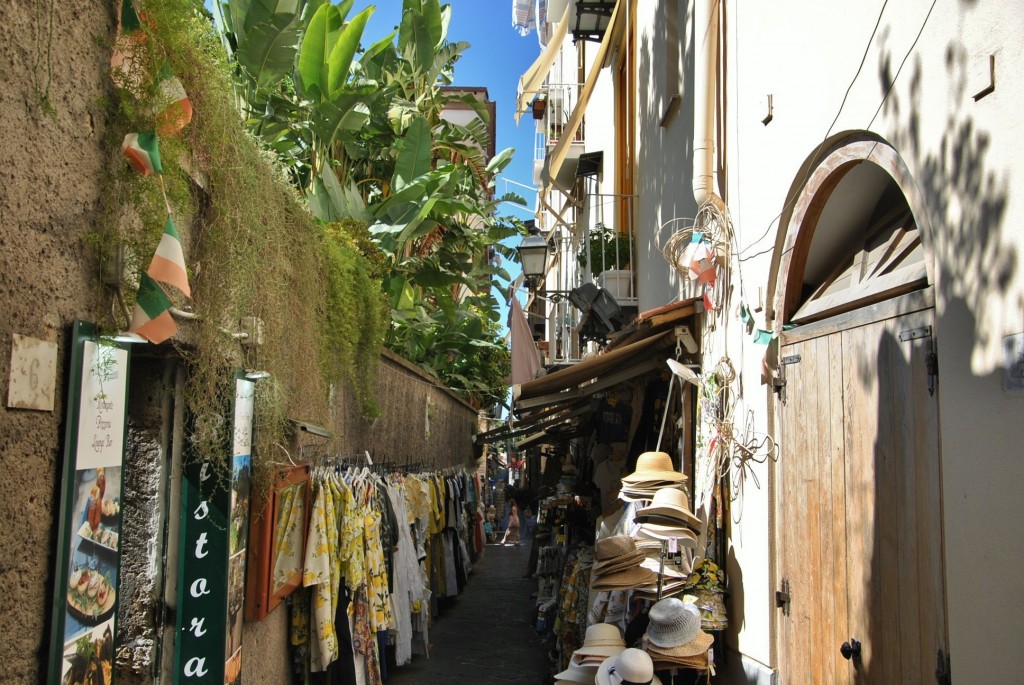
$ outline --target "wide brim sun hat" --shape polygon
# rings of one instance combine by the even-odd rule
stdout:
[[[564,682],[581,683],[587,685],[594,683],[596,672],[599,665],[580,665],[573,663],[570,659],[570,663],[567,669],[555,675],[556,682],[560,681]]]
[[[620,557],[601,562],[595,562],[592,566],[592,571],[594,574],[601,575],[618,571],[637,565],[647,557],[643,551],[639,551]]]
[[[583,645],[574,652],[574,656],[600,656],[606,658],[622,651],[626,646],[621,632],[616,625],[607,623],[597,623],[590,626],[586,629]]]
[[[648,585],[657,582],[657,573],[637,565],[626,570],[594,578],[591,582],[591,588],[599,590],[612,589],[625,589]]]
[[[617,655],[609,657],[598,667],[595,681],[595,685],[661,685],[661,681],[654,673],[653,661],[647,653],[641,650],[630,648]]]
[[[713,635],[701,631],[696,638],[685,644],[671,648],[662,648],[649,644],[647,650],[654,660],[661,661],[670,661],[674,658],[684,658],[696,656],[704,653],[711,647],[714,641]]]
[[[686,475],[676,470],[669,455],[663,452],[646,452],[639,455],[634,472],[621,478],[622,482],[632,484],[648,481],[665,481],[676,483],[687,480]]]
[[[694,532],[681,524],[670,525],[658,524],[647,522],[639,525],[638,534],[643,535],[656,540],[668,540],[673,538],[677,539],[679,545],[686,547],[693,548],[697,548],[697,538]]]
[[[637,551],[635,542],[630,536],[624,535],[616,535],[599,540],[595,543],[594,552],[596,563],[605,562],[630,555]]]
[[[641,566],[661,575],[667,580],[672,579],[687,580],[690,574],[685,570],[683,566],[677,566],[671,559],[667,559],[662,567],[660,559],[647,557],[641,562]]]
[[[683,521],[695,529],[699,530],[701,522],[690,509],[686,493],[681,490],[673,488],[663,488],[655,492],[650,505],[637,510],[635,516],[637,522],[642,523],[650,518],[665,519],[673,521]]]

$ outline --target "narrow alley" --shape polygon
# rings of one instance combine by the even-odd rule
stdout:
[[[386,685],[421,685],[429,683],[445,683],[449,685],[484,683],[512,683],[531,685],[550,682],[551,661],[533,624],[535,581],[525,578],[530,549],[530,540],[525,540],[521,546],[488,545],[484,554],[475,567],[463,594],[449,601],[435,622],[430,634],[431,651],[429,658],[418,657],[388,675]]]

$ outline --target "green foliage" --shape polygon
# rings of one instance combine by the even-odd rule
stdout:
[[[144,269],[157,244],[170,204],[185,245],[192,288],[191,304],[176,292],[168,293],[179,307],[191,306],[200,318],[184,328],[176,343],[189,368],[185,399],[200,425],[225,415],[230,392],[230,370],[240,366],[268,371],[272,377],[258,382],[256,466],[287,440],[289,417],[326,424],[330,419],[330,385],[340,380],[350,380],[366,414],[376,411],[372,396],[387,304],[381,295],[382,258],[369,241],[364,223],[319,225],[277,161],[243,127],[233,86],[239,72],[225,61],[223,49],[202,7],[192,0],[149,0],[144,3],[146,40],[130,44],[132,70],[118,75],[129,86],[119,89],[107,147],[112,150],[109,188],[104,203],[105,219],[91,242],[103,260],[123,251],[129,274]],[[194,106],[194,120],[176,136],[159,140],[165,171],[160,177],[143,177],[125,168],[119,142],[126,132],[150,130],[161,103],[156,76],[166,66],[180,79]],[[280,26],[276,46],[261,46],[270,34],[264,23],[252,21],[236,36],[252,56],[264,54],[262,70],[247,62],[259,75],[278,73],[283,34],[296,28],[284,20],[288,3],[253,0],[249,12],[262,13]],[[242,351],[230,334],[246,316],[262,320],[264,345]],[[199,441],[200,456],[228,466],[218,440]],[[130,283],[124,290],[126,315],[133,305]],[[248,16],[235,12],[230,17],[244,26]],[[124,321],[111,321],[109,327],[123,330]]]
[[[506,150],[487,161],[484,152],[491,144],[485,107],[471,94],[453,94],[441,88],[453,81],[455,64],[469,45],[446,41],[452,9],[436,0],[404,0],[399,30],[360,52],[359,45],[370,9],[349,18],[351,0],[336,5],[298,0],[287,6],[267,0],[259,7],[251,0],[224,0],[217,7],[227,47],[235,46],[237,88],[250,128],[276,152],[317,218],[328,223],[350,218],[368,222],[370,237],[377,247],[375,268],[391,306],[385,344],[473,399],[504,394],[506,373],[501,373],[500,350],[507,350],[496,327],[500,279],[509,279],[500,264],[498,240],[508,235],[495,218],[498,203],[515,197],[494,198],[494,178],[511,160],[512,150]],[[444,120],[441,112],[453,100],[472,106],[480,117],[464,127]],[[288,51],[277,36],[286,36],[298,48]]]
[[[611,227],[601,224],[589,233],[588,241],[582,245],[577,255],[577,263],[581,269],[589,268],[592,276],[596,278],[600,273],[606,270],[630,268],[630,238],[628,234],[618,233]],[[587,252],[589,246],[589,265]]]
[[[320,306],[325,328],[321,358],[326,363],[325,374],[334,382],[345,380],[351,381],[357,397],[364,409],[364,413],[372,413],[372,402],[370,370],[375,370],[386,327],[388,310],[381,294],[380,276],[373,261],[364,256],[364,251],[373,253],[376,248],[368,239],[365,224],[353,219],[323,226],[323,268],[326,288]],[[359,312],[361,316],[353,317],[352,312]]]

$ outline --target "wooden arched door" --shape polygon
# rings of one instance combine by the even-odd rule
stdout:
[[[938,393],[933,298],[928,282],[927,254],[905,182],[905,169],[893,149],[877,141],[853,141],[839,145],[820,161],[798,201],[784,243],[790,258],[782,260],[776,307],[783,322],[796,325],[781,334],[779,355],[781,386],[777,408],[781,452],[776,474],[777,578],[782,592],[776,627],[780,672],[784,683],[940,683],[947,650],[937,400]],[[835,208],[856,208],[837,215]]]

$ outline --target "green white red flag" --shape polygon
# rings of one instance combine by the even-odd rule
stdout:
[[[146,273],[155,280],[174,286],[187,296],[191,297],[184,256],[179,235],[171,217],[169,216],[166,223],[162,237]]]
[[[155,344],[160,344],[174,335],[178,327],[170,313],[171,303],[157,283],[144,272],[140,278],[140,285],[135,308],[129,330],[145,338]]]
[[[126,135],[122,144],[122,151],[131,167],[145,176],[150,175],[155,172],[161,174],[163,170],[159,150],[158,138],[155,132],[147,132],[143,133],[130,133]]]
[[[181,82],[166,65],[160,72],[159,94],[157,99],[163,109],[155,114],[155,124],[156,132],[161,136],[168,137],[176,135],[191,121],[193,111],[191,102]]]

